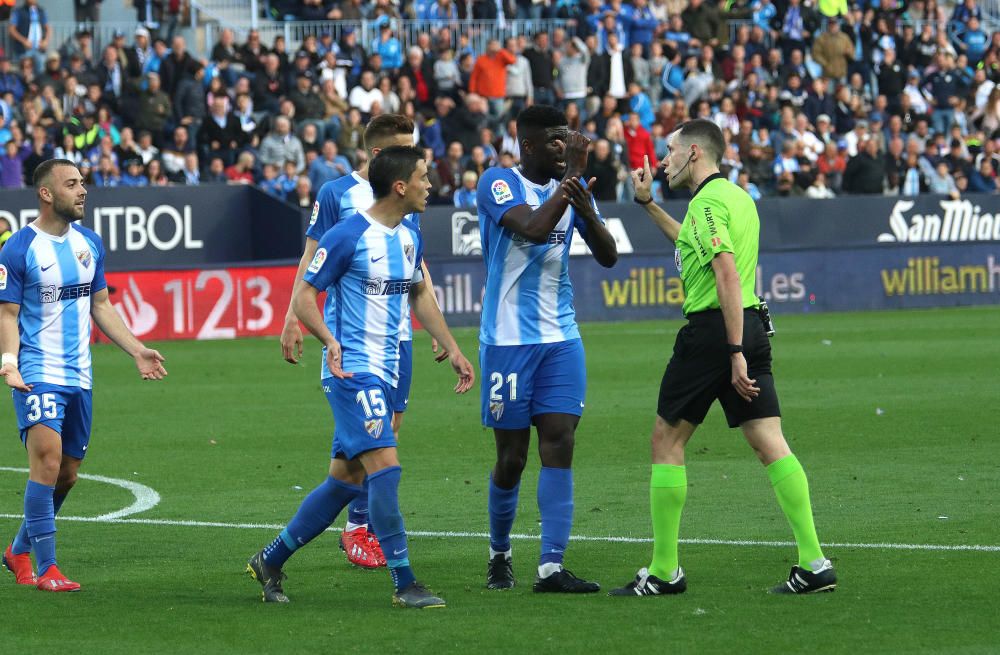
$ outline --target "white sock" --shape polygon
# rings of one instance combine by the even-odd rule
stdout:
[[[511,560],[512,556],[512,550],[510,549],[503,551],[497,551],[490,547],[489,552],[490,556],[490,560],[494,559],[498,555],[503,554],[507,560]]]
[[[538,576],[541,578],[546,578],[562,570],[563,568],[562,564],[549,562],[538,566]]]
[[[352,531],[361,528],[367,528],[367,523],[361,523],[359,524],[346,521],[345,531]]]
[[[810,567],[812,568],[812,572],[817,573],[825,570],[828,568],[832,568],[832,563],[828,559],[824,558],[820,558],[810,562]]]

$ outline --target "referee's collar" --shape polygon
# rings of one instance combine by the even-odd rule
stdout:
[[[719,173],[712,174],[705,179],[697,188],[692,197],[697,196],[700,192],[707,184],[716,179],[727,179],[723,174]]]

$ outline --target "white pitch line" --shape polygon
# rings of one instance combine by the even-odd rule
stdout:
[[[240,523],[182,520],[130,518],[119,518],[59,516],[60,521],[125,525],[139,525],[268,530],[282,530],[286,525],[258,523]],[[879,550],[939,551],[966,552],[1000,552],[1000,545],[951,545],[929,544],[832,542],[821,544],[826,547],[837,548]],[[680,543],[695,545],[716,545],[750,547],[794,547],[796,543],[789,541],[702,539],[680,539]],[[653,542],[651,538],[613,536],[587,536],[573,535],[570,540],[584,542],[645,544]],[[482,532],[441,531],[407,531],[408,536],[443,538],[463,538],[486,539],[489,534]],[[540,535],[520,534],[510,534],[512,540],[538,540]],[[22,514],[0,514],[0,519],[22,519]],[[341,528],[329,528],[327,532],[341,532]]]
[[[110,484],[125,489],[134,495],[135,501],[128,507],[96,517],[95,520],[99,521],[104,520],[108,521],[122,518],[147,511],[159,504],[161,498],[157,492],[150,487],[128,480],[88,474],[79,473],[77,477],[81,479]],[[22,473],[29,473],[29,469],[14,467],[0,467],[0,471]]]

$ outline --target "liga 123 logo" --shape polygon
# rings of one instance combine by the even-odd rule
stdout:
[[[4,290],[7,288],[8,274],[7,269],[5,265],[0,265],[0,290]]]
[[[514,196],[508,184],[505,180],[495,180],[491,186],[491,191],[497,204],[503,204],[513,200]]]
[[[311,226],[315,224],[318,218],[320,208],[320,204],[318,199],[314,203],[312,211],[310,217],[309,225]]]

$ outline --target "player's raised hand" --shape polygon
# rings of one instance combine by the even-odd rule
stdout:
[[[592,191],[593,187],[596,182],[596,177],[592,177],[585,187],[580,179],[575,177],[562,181],[561,188],[564,196],[577,211],[583,213],[589,212],[593,210],[592,201]]]
[[[293,364],[297,364],[298,360],[302,355],[303,351],[303,335],[298,323],[298,319],[286,323],[280,336],[282,355],[285,361]]]
[[[326,360],[327,366],[333,376],[342,379],[353,377],[353,373],[348,373],[343,370],[343,360],[342,350],[339,342],[333,339],[332,343],[327,344]]]
[[[137,352],[134,358],[137,368],[143,380],[160,380],[167,376],[167,372],[162,364],[166,360],[158,351],[144,347]]]
[[[475,377],[474,369],[469,361],[461,352],[449,354],[450,362],[459,379],[455,387],[455,393],[462,394],[466,392],[474,385]]]
[[[651,198],[652,192],[653,173],[650,166],[648,156],[644,156],[644,166],[640,169],[634,169],[630,173],[634,189],[635,198],[643,202]]]
[[[589,147],[591,140],[587,137],[580,133],[575,131],[570,131],[566,139],[565,151],[564,156],[567,166],[567,177],[574,177],[582,172],[586,167]]]
[[[19,390],[25,392],[29,392],[32,388],[24,382],[17,367],[9,363],[4,365],[0,369],[0,373],[4,378],[7,385],[13,389]]]
[[[756,380],[748,378],[748,372],[746,359],[742,353],[735,353],[732,357],[732,376],[731,383],[741,397],[748,402],[753,402],[751,401],[759,395],[760,389],[756,385]]]

